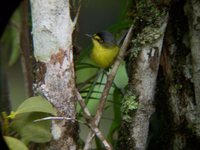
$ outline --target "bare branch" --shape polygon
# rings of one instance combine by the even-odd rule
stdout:
[[[21,10],[22,22],[20,40],[21,59],[22,69],[24,77],[25,82],[26,93],[29,97],[33,95],[33,91],[32,86],[33,82],[32,69],[32,62],[33,60],[31,58],[32,55],[31,50],[31,41],[30,36],[29,21],[29,2],[28,0],[24,0],[22,4],[23,9]]]
[[[73,22],[74,26],[75,26],[78,20],[80,13],[81,4],[81,0],[79,0],[78,4],[79,2],[77,12],[75,17],[74,18]]]
[[[77,92],[76,96],[77,94],[77,98],[81,107],[82,107],[84,113],[84,117],[86,120],[88,124],[87,124],[90,129],[94,132],[99,139],[100,139],[107,150],[112,150],[112,147],[111,146],[107,141],[100,130],[99,129],[93,120],[93,119],[89,111],[86,106],[84,101],[81,96],[79,92],[77,90],[76,94]]]

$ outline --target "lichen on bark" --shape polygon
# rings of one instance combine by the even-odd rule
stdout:
[[[134,89],[133,95],[137,95],[136,100],[138,104],[138,108],[130,112],[131,120],[129,117],[129,123],[123,120],[121,126],[121,131],[124,131],[119,133],[119,139],[117,145],[117,149],[121,149],[124,147],[131,150],[139,149],[142,150],[146,148],[148,135],[150,118],[152,114],[155,110],[153,104],[154,94],[155,92],[156,80],[162,47],[163,39],[167,23],[168,16],[166,8],[160,9],[158,3],[150,1],[134,1],[135,4],[130,14],[133,20],[134,24],[135,37],[132,41],[132,50],[129,56],[129,62],[127,66],[129,77],[129,88]]]

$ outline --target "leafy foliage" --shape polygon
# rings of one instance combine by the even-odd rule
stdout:
[[[9,136],[4,136],[4,138],[6,142],[7,143],[10,150],[28,150],[28,149],[24,143],[17,139]]]
[[[19,57],[20,53],[20,20],[20,11],[21,10],[17,9],[11,18],[11,19],[7,27],[6,28],[2,37],[0,40],[3,46],[3,50],[2,55],[4,56],[0,58],[5,60],[2,60],[8,64],[8,66],[13,66],[11,65],[15,64]]]
[[[50,121],[34,122],[34,120],[46,117],[49,115],[43,113],[39,113],[31,112],[33,113],[28,113],[20,114],[20,115],[16,117],[11,126],[11,128],[15,131],[20,135],[23,142],[27,144],[31,141],[31,142],[42,143],[50,141],[51,137],[50,128]]]
[[[122,97],[121,91],[120,90],[116,88],[114,91],[113,96],[114,94],[114,99],[115,103],[114,101],[113,106],[114,115],[113,120],[111,126],[109,130],[108,137],[107,135],[108,140],[112,143],[113,146],[114,144],[114,137],[113,139],[114,134],[120,126],[121,117],[121,113],[120,109],[121,105],[120,105]]]
[[[21,142],[16,142],[16,144],[20,144],[22,141],[26,145],[30,144],[28,143],[30,142],[43,143],[47,142],[51,140],[50,125],[50,121],[46,121],[34,122],[35,120],[40,119],[46,117],[50,115],[57,115],[57,112],[49,102],[40,96],[35,96],[37,97],[31,97],[26,100],[19,106],[15,112],[13,110],[7,117],[6,113],[3,113],[3,119],[2,117],[3,122],[3,126],[2,131],[4,131],[4,135],[13,135],[13,133],[15,133],[14,135],[18,135],[15,137],[20,137]],[[12,147],[15,140],[16,139],[10,138],[12,139],[8,138],[8,144],[11,144],[11,148]]]
[[[26,113],[35,112],[39,112],[48,113],[55,116],[57,115],[57,112],[56,111],[49,102],[42,97],[41,96],[37,96],[35,97],[31,97],[26,100],[17,108],[16,113],[17,114]]]

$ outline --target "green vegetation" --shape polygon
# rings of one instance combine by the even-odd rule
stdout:
[[[122,119],[127,122],[130,122],[132,117],[131,116],[133,115],[133,111],[137,109],[138,107],[137,96],[132,94],[134,93],[133,92],[129,90],[127,90],[125,96],[124,95],[121,109],[123,116],[123,118]]]
[[[13,148],[16,150],[24,150],[28,149],[28,144],[31,142],[39,143],[43,143],[47,142],[51,140],[50,125],[50,121],[42,121],[34,122],[35,120],[50,116],[56,116],[57,112],[56,111],[48,101],[43,98],[39,96],[35,96],[37,97],[31,97],[26,100],[18,107],[16,111],[12,111],[8,116],[5,112],[2,112],[1,118],[3,135],[4,135],[6,141],[11,150],[15,150]]]

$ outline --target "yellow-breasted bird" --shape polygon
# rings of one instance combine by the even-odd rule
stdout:
[[[93,45],[92,48],[91,55],[90,55],[92,59],[96,64],[98,66],[102,68],[108,68],[113,62],[118,54],[119,50],[119,48],[116,43],[114,37],[111,33],[106,31],[102,31],[102,32],[97,33],[91,36]]]

